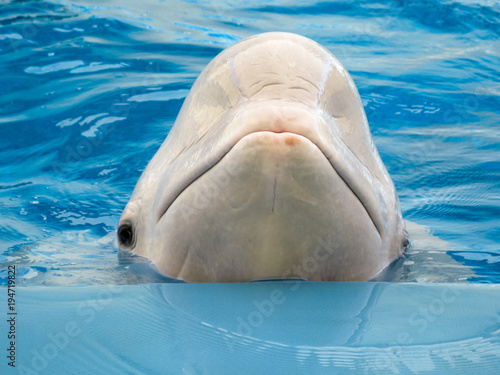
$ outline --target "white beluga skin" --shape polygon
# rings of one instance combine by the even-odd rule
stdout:
[[[406,239],[399,201],[392,181],[376,150],[356,86],[347,71],[330,52],[312,40],[291,33],[265,33],[248,38],[226,49],[213,59],[196,80],[168,136],[141,176],[120,220],[118,235],[120,248],[150,259],[162,274],[191,282],[238,282],[268,279],[300,278],[309,280],[364,281],[376,275],[402,253]]]

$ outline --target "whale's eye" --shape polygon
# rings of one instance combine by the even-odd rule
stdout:
[[[133,247],[135,241],[134,240],[134,233],[132,225],[128,222],[125,222],[119,226],[118,233],[118,237],[120,244],[126,247]]]
[[[402,247],[403,251],[408,249],[410,245],[410,242],[408,238],[404,238],[402,243]]]

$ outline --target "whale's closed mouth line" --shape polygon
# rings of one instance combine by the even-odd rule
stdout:
[[[317,144],[301,134],[294,133],[287,131],[277,131],[261,130],[249,133],[240,138],[224,151],[219,158],[214,158],[210,163],[206,163],[204,168],[197,173],[194,178],[188,179],[184,182],[180,188],[178,188],[175,194],[170,195],[171,199],[168,200],[161,205],[162,209],[160,210],[157,219],[158,224],[168,210],[182,193],[187,188],[217,165],[242,139],[252,134],[265,132],[276,133],[287,133],[304,138],[314,144],[328,161],[332,167],[334,171],[340,178],[356,198],[360,202],[374,226],[379,236],[382,237],[381,229],[379,227],[365,204],[353,188],[349,185],[344,177],[338,171],[322,149]]]

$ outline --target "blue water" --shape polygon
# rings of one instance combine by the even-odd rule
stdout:
[[[439,374],[496,374],[500,365],[500,208],[500,2],[496,1],[353,1],[325,2],[241,1],[61,0],[57,1],[0,1],[0,280],[0,285],[7,285],[8,265],[17,266],[17,304],[18,311],[17,371],[9,367],[2,356],[0,372],[39,374],[179,373],[190,374],[234,373]],[[141,173],[167,135],[187,93],[199,73],[222,49],[248,36],[267,31],[287,31],[302,34],[329,48],[349,71],[358,87],[378,150],[396,186],[412,243],[406,255],[391,266],[371,283],[263,283],[219,285],[173,284],[153,270],[149,263],[119,252],[116,243],[117,222]],[[0,342],[2,353],[6,348],[6,288],[0,288]]]
[[[372,375],[405,374],[496,375],[500,366],[500,319],[494,319],[500,310],[499,288],[491,285],[477,284],[459,284],[442,289],[441,284],[397,283],[315,283],[270,282],[249,284],[159,284],[124,286],[50,287],[21,288],[19,309],[24,311],[18,329],[31,337],[19,343],[18,370],[33,374],[198,374],[298,374]],[[43,309],[45,305],[58,306],[53,310]]]
[[[8,2],[0,7],[0,153],[0,258],[3,268],[16,263],[22,283],[30,285],[84,285],[100,283],[137,283],[166,281],[147,266],[136,264],[134,259],[119,256],[114,236],[119,217],[143,169],[169,132],[186,95],[199,73],[222,49],[249,35],[273,30],[297,32],[326,46],[347,67],[357,84],[378,149],[397,187],[405,219],[420,226],[417,232],[409,228],[413,248],[383,279],[405,281],[500,282],[500,134],[499,129],[500,3],[488,0],[481,3],[420,1],[398,2],[323,2],[295,6],[275,1],[260,6],[258,2],[150,1],[100,1]],[[433,248],[422,235],[435,238]],[[7,272],[0,270],[5,285]]]

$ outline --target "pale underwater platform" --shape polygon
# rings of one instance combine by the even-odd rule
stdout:
[[[366,282],[362,283],[325,283],[288,281],[241,284],[153,284],[147,285],[63,287],[16,287],[16,369],[7,366],[7,303],[2,303],[3,318],[1,324],[3,353],[0,368],[3,374],[350,374],[500,374],[500,285],[474,284],[429,284]]]

